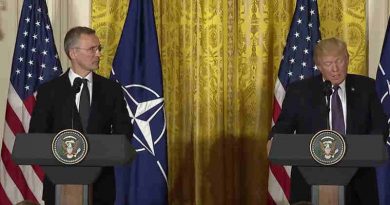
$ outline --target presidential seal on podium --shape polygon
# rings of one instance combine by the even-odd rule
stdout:
[[[52,142],[52,150],[53,154],[58,161],[64,164],[69,165],[73,165],[78,163],[82,161],[85,157],[88,151],[88,143],[86,138],[83,134],[76,130],[71,129],[67,129],[58,133],[54,138]]]
[[[341,134],[335,131],[331,130],[322,130],[315,134],[312,138],[310,144],[310,152],[313,159],[320,164],[325,166],[329,165],[333,165],[339,162],[344,157],[346,150],[346,144],[344,139]]]

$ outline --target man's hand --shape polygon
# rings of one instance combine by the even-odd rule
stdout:
[[[269,151],[270,153],[273,138],[272,137],[269,141],[268,139],[267,146],[267,156],[269,156]]]

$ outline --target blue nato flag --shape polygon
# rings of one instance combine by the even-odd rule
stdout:
[[[376,88],[379,99],[380,98],[384,110],[389,123],[390,117],[390,97],[389,93],[390,89],[390,28],[388,24],[382,51],[380,61],[377,72],[376,81]],[[384,165],[377,168],[377,178],[378,186],[379,200],[381,205],[385,205],[390,204],[390,163],[388,160]],[[390,157],[389,147],[390,143],[388,136],[386,142],[387,143],[386,148]]]
[[[137,152],[137,156],[131,165],[115,167],[116,181],[116,205],[123,205],[127,204],[136,205],[141,205],[157,204],[161,205],[168,204],[167,189],[167,145],[166,124],[164,106],[162,74],[158,43],[154,17],[153,4],[153,0],[131,0],[128,12],[120,40],[113,63],[113,69],[111,73],[111,78],[121,84],[124,92],[128,110],[130,115],[134,133],[131,142]]]

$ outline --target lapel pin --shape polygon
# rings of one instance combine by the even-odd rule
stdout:
[[[353,88],[352,86],[351,91],[354,92],[355,90],[354,86]]]

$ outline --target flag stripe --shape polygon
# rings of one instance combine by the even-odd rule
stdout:
[[[290,169],[284,167],[286,166],[277,166],[273,164],[270,164],[270,168],[273,176],[274,176],[277,181],[279,185],[283,190],[286,197],[287,198],[289,198],[290,193],[289,193],[284,190],[288,190],[290,186],[290,180],[288,180],[290,177]],[[291,166],[287,166],[285,167],[289,167]]]
[[[35,104],[35,97],[32,96],[27,98],[28,99],[33,98],[33,100],[27,100],[26,99],[27,103],[22,101],[15,90],[12,84],[10,84],[9,88],[9,92],[8,102],[10,106],[17,116],[18,119],[21,119],[21,123],[24,129],[24,130],[28,130],[30,121],[31,115],[32,112],[27,110],[26,105],[32,107],[34,106],[30,104],[32,103]]]
[[[18,202],[23,200],[23,197],[21,193],[14,182],[9,175],[5,168],[3,161],[1,161],[0,164],[0,172],[2,173],[0,178],[1,190],[5,191],[5,195],[1,195],[0,201],[3,203],[3,202],[6,204],[15,204]]]
[[[273,122],[274,124],[277,120],[280,114],[281,110],[281,106],[280,106],[278,102],[277,104],[276,98],[274,98],[274,102],[273,107],[274,107],[273,116]]]
[[[31,116],[32,114],[33,108],[35,104],[35,99],[34,95],[32,95],[28,97],[22,102],[24,102],[23,104],[29,114],[28,116]],[[29,123],[29,118],[28,121]],[[28,130],[27,128],[26,130]]]
[[[13,202],[9,201],[9,199],[4,190],[2,186],[0,186],[0,200],[2,205],[12,205],[12,203]],[[1,185],[3,185],[2,182]]]
[[[43,179],[40,179],[37,175],[36,170],[33,169],[33,166],[27,165],[19,165],[19,168],[22,172],[24,178],[28,186],[29,190],[31,190],[32,194],[33,194],[35,199],[38,200],[40,199],[42,195],[43,185]]]
[[[273,198],[277,198],[274,196],[269,195],[272,193],[276,193],[276,191],[272,192],[273,191],[269,191],[268,193],[267,191],[267,204],[270,205],[276,205],[276,204],[273,200]],[[272,184],[274,185],[277,183]]]
[[[14,146],[15,138],[15,137],[13,133],[10,129],[7,122],[6,124],[5,122],[4,131],[4,135],[3,142],[6,147],[10,150],[11,153],[12,151]]]
[[[16,166],[15,169],[20,169],[21,173],[22,172],[27,184],[29,188],[37,199],[40,199],[41,197],[42,192],[43,184],[42,185],[44,175],[43,171],[39,168],[39,166],[34,165],[32,166]],[[8,123],[6,123],[4,129],[4,144],[3,149],[5,147],[12,152],[15,137],[13,133],[10,129],[8,125]]]
[[[6,113],[6,121],[8,125],[13,133],[25,133],[24,127],[23,126],[20,120],[17,116],[13,109],[11,107],[9,103],[10,102],[7,102]]]
[[[44,172],[40,166],[38,165],[32,165],[32,170],[33,168],[34,172],[36,175],[40,180],[42,183],[44,180],[44,176],[45,176]]]
[[[271,200],[269,197],[268,202],[270,204],[276,204],[278,205],[289,204],[287,197],[287,196],[283,190],[284,190],[280,185],[278,182],[278,181],[274,175],[272,173],[269,178],[269,188],[268,186],[269,191],[268,193],[271,198]],[[270,172],[271,174],[271,169]]]
[[[15,165],[13,161],[11,159],[11,155],[7,147],[5,146],[4,145],[1,151],[1,156],[7,172],[10,176],[10,177],[17,186],[24,198],[27,199],[37,202],[37,200],[34,195],[29,188],[27,183],[24,178],[22,172],[17,165]]]
[[[279,79],[278,77],[276,80],[274,92],[275,97],[276,101],[279,106],[280,107],[281,107],[283,100],[285,96],[285,89]]]

